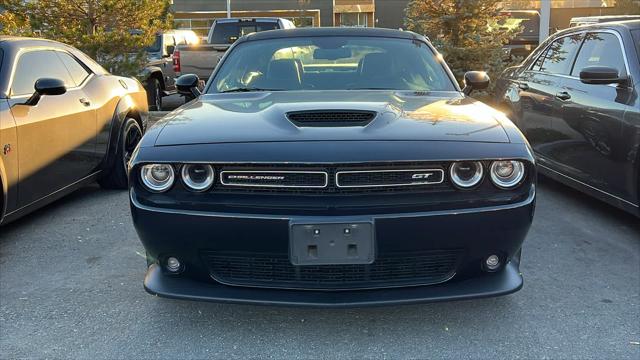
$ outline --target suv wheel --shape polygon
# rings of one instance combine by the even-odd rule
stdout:
[[[160,81],[156,78],[150,78],[146,89],[148,100],[149,110],[154,111],[162,111],[162,97]]]

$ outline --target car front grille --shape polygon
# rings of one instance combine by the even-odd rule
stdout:
[[[444,163],[400,163],[396,164],[341,164],[319,165],[283,164],[233,164],[216,166],[216,173],[220,174],[213,191],[272,192],[333,194],[363,192],[434,191],[452,190],[445,174],[448,165]]]
[[[330,290],[364,289],[426,285],[436,284],[449,280],[455,273],[461,252],[459,249],[433,250],[424,252],[404,253],[397,253],[381,255],[370,265],[330,265],[296,266],[292,265],[287,255],[262,253],[201,251],[201,256],[213,279],[223,284],[240,286],[315,290],[319,289]]]

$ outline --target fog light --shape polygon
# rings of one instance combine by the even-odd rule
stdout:
[[[180,270],[181,265],[178,259],[174,257],[169,257],[166,262],[166,267],[168,271],[172,272],[176,272]]]
[[[486,259],[485,263],[488,270],[496,270],[500,265],[500,260],[498,256],[496,255],[491,255]]]

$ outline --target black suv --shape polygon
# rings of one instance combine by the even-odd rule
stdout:
[[[533,148],[538,161],[540,172],[632,213],[639,215],[640,156],[640,20],[635,20],[569,28],[550,37],[519,66],[507,69],[497,83],[497,102],[527,137]]]

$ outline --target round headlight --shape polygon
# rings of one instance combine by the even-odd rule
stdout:
[[[519,161],[494,161],[491,165],[491,178],[493,183],[500,188],[511,188],[519,184],[524,177],[525,171],[525,167],[523,163]]]
[[[457,162],[453,163],[450,169],[450,176],[452,181],[456,186],[460,188],[467,189],[475,186],[480,183],[483,177],[483,167],[481,162],[473,161],[464,161],[462,162]]]
[[[169,164],[150,164],[146,165],[143,165],[141,169],[141,179],[145,187],[152,192],[163,192],[168,190],[173,184],[175,177],[173,167]]]
[[[182,167],[181,176],[182,174],[182,179],[185,184],[190,190],[197,191],[204,191],[210,188],[214,181],[214,172],[213,168],[209,165],[205,164],[186,164]]]

